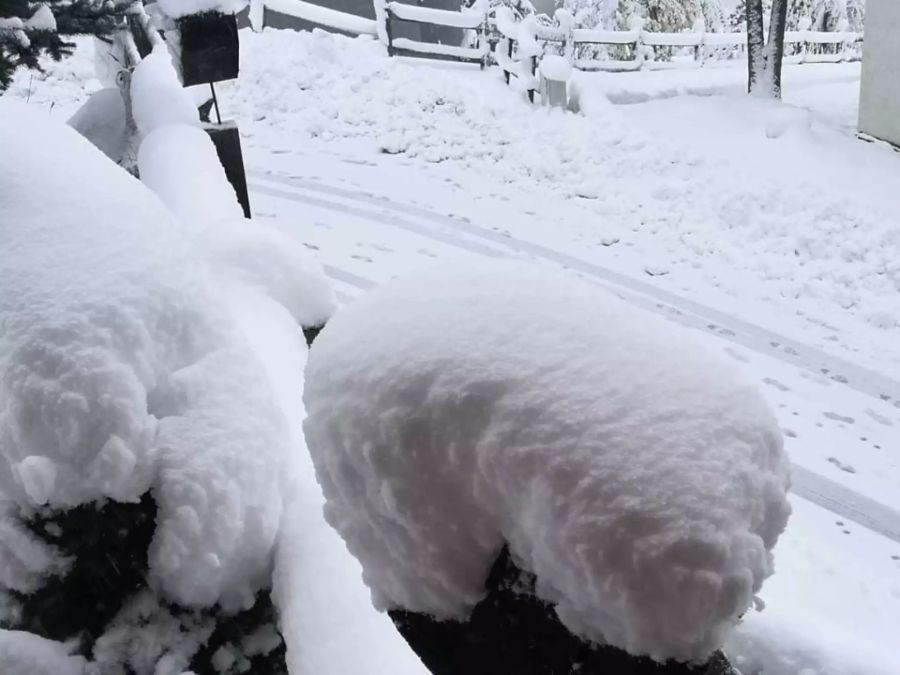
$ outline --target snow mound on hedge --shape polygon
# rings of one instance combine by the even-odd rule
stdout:
[[[150,556],[150,573],[168,597],[188,606],[221,603],[226,610],[247,606],[256,590],[270,581],[272,550],[281,517],[283,464],[294,446],[266,369],[252,348],[226,293],[239,289],[260,302],[276,303],[287,318],[322,314],[334,303],[330,288],[320,278],[314,288],[292,288],[292,280],[320,277],[321,269],[287,245],[275,279],[266,279],[262,268],[277,257],[271,234],[254,241],[249,226],[234,224],[221,239],[203,235],[175,219],[151,192],[107,159],[78,134],[23,105],[0,100],[0,148],[0,289],[0,492],[25,509],[44,504],[60,509],[105,498],[133,502],[151,488],[160,510]],[[0,556],[11,550],[22,566],[22,543],[0,547]],[[247,256],[236,250],[244,241],[262,253]],[[290,339],[303,340],[297,325]]]
[[[361,562],[376,605],[430,613],[443,618],[464,618],[481,597],[488,570],[505,540],[523,565],[537,574],[539,595],[554,604],[563,623],[577,634],[659,659],[702,660],[717,647],[773,570],[771,551],[787,522],[787,463],[777,422],[758,393],[737,372],[673,326],[563,273],[496,261],[464,271],[446,267],[386,284],[334,315],[310,352],[305,393],[307,441],[327,500],[326,516]]]

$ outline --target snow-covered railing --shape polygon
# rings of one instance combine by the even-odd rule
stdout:
[[[652,60],[653,50],[659,48],[675,50],[692,48],[694,65],[702,66],[717,49],[743,50],[747,42],[746,32],[726,33],[706,32],[701,23],[691,32],[650,32],[637,25],[630,31],[573,28],[571,18],[564,13],[556,17],[553,25],[537,25],[534,38],[544,43],[562,43],[562,51],[576,68],[584,70],[627,71],[670,66],[670,62]],[[859,46],[863,39],[862,33],[846,32],[820,32],[805,30],[786,32],[785,44],[791,48],[785,58],[786,63],[842,62],[860,60]],[[519,27],[524,22],[515,20],[511,12],[499,7],[495,19],[495,27],[499,37],[493,60],[504,70],[507,81],[512,72],[513,51],[511,43],[516,41]],[[589,45],[605,46],[618,49],[625,48],[632,58],[582,58],[578,56]]]
[[[384,17],[387,46],[389,55],[394,55],[399,51],[431,56],[453,58],[462,61],[479,63],[482,68],[486,67],[490,51],[487,38],[488,24],[488,16],[485,11],[474,9],[464,9],[460,11],[454,11],[423,7],[393,1],[384,3]],[[472,47],[419,41],[407,38],[393,38],[392,20],[423,24],[474,31],[477,35],[477,46]]]
[[[519,20],[506,7],[498,7],[492,17],[479,7],[454,11],[419,6],[391,0],[378,4],[375,20],[332,9],[304,0],[250,0],[250,20],[255,30],[262,29],[266,10],[297,18],[322,27],[346,33],[378,36],[386,43],[390,55],[402,52],[455,59],[487,65],[493,44],[493,61],[503,69],[507,83],[512,75],[523,80],[526,90],[533,92],[539,87],[534,79],[542,49],[524,56],[518,46],[520,25],[534,21],[530,29],[537,43],[561,43],[563,52],[575,68],[588,71],[626,71],[671,67],[671,62],[653,60],[654,49],[693,49],[693,64],[700,67],[718,50],[744,50],[747,42],[746,32],[724,33],[706,32],[701,24],[691,32],[649,32],[636,25],[630,30],[576,29],[565,11],[550,25],[540,24],[535,17]],[[835,63],[859,60],[863,34],[845,31],[829,32],[800,30],[786,32],[785,44],[791,48],[784,58],[786,63]],[[392,35],[391,21],[425,24],[476,32],[477,46],[465,46],[427,42]],[[577,55],[588,45],[611,47],[632,58],[582,58]]]
[[[785,36],[785,43],[798,45],[797,53],[785,57],[786,63],[835,63],[849,61],[858,61],[861,57],[860,47],[863,40],[863,34],[854,32],[788,31]],[[811,47],[821,47],[827,45],[834,46],[832,51],[811,51]]]
[[[629,60],[603,59],[576,59],[574,65],[581,70],[607,70],[611,71],[636,70],[646,67],[659,67],[664,63],[647,60],[645,47],[656,48],[693,48],[695,64],[701,65],[707,60],[710,50],[725,48],[744,49],[747,41],[746,33],[717,33],[698,31],[677,33],[669,32],[653,32],[642,30],[620,31],[608,31],[577,29],[572,32],[571,39],[576,49],[581,45],[603,45],[621,47],[630,47],[634,58]],[[860,56],[857,46],[863,39],[862,33],[842,32],[791,31],[785,34],[785,45],[795,45],[796,53],[787,55],[784,60],[788,63],[839,62],[859,60]],[[828,45],[835,47],[832,52],[815,52],[810,48]]]
[[[328,29],[336,30],[345,33],[376,36],[378,33],[376,21],[365,17],[340,11],[302,0],[251,0],[250,11],[250,20],[254,30],[261,30],[265,21],[265,13],[267,9],[277,13],[301,19]]]
[[[485,18],[484,13],[470,10],[454,11],[423,7],[396,2],[389,2],[386,7],[392,15],[401,20],[451,27],[475,29],[481,27]]]

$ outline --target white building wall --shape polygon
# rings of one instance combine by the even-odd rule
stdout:
[[[867,0],[863,55],[859,126],[861,132],[900,146],[900,0]]]

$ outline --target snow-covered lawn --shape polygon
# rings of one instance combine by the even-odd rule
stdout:
[[[750,612],[727,646],[745,675],[896,675],[900,670],[893,643],[900,632],[900,218],[900,203],[892,193],[900,177],[900,155],[883,146],[861,143],[853,135],[858,65],[788,67],[785,106],[740,96],[742,68],[578,75],[582,115],[528,107],[522,94],[504,86],[498,73],[444,63],[388,59],[376,42],[269,30],[261,35],[242,32],[243,70],[239,82],[219,88],[224,114],[239,120],[256,216],[296,238],[321,259],[345,302],[384,281],[441,260],[462,264],[485,257],[530,259],[534,265],[566,268],[696,332],[709,349],[724,353],[760,385],[779,419],[795,469],[794,514],[775,551],[777,572],[762,589],[765,611]],[[320,558],[299,546],[286,559],[301,561],[318,582],[310,589],[298,570],[279,569],[281,592],[295,598],[286,618],[291,665],[321,674],[421,672],[396,634],[369,606],[354,563],[337,538],[314,521]],[[95,87],[90,50],[82,50],[44,78],[22,73],[10,93],[65,118]],[[318,500],[306,497],[291,524],[298,542]]]

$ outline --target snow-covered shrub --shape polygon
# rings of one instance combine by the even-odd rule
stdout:
[[[292,281],[317,278],[322,272],[290,244],[261,226],[258,240],[242,220],[216,238],[210,229],[178,221],[151,192],[105,157],[77,133],[20,104],[0,100],[0,239],[0,462],[0,578],[2,625],[61,641],[73,640],[76,651],[105,668],[129,668],[138,675],[156,672],[227,672],[251,665],[277,673],[284,654],[269,596],[273,550],[281,520],[285,463],[295,447],[263,358],[251,338],[257,317],[240,314],[241,305],[283,316],[280,340],[303,345],[300,319],[325,313],[334,303],[328,286],[320,279],[307,288],[293,288]]]
[[[327,500],[326,516],[361,563],[376,606],[430,614],[440,619],[465,619],[481,599],[491,565],[505,543],[522,568],[536,575],[536,595],[554,606],[560,619],[573,634],[659,659],[704,660],[716,649],[773,570],[771,551],[787,521],[787,464],[777,423],[759,394],[733,368],[671,325],[563,273],[494,261],[464,270],[446,267],[386,284],[334,315],[310,351],[305,392],[307,441]]]

